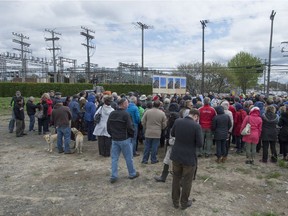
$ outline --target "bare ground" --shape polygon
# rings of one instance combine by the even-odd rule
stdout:
[[[201,215],[205,216],[212,215],[226,216],[249,215],[288,215],[288,169],[271,163],[265,164],[260,164],[258,154],[255,165],[245,165],[245,155],[231,154],[226,164],[215,164],[215,158],[200,158],[199,163],[198,173],[192,187],[191,196],[194,200],[192,207],[185,210],[176,209],[172,208],[171,193],[172,175],[168,176],[166,183],[156,183],[152,177],[161,174],[163,163],[142,165],[141,160],[142,154],[134,160],[135,165],[140,174],[139,178],[133,180],[127,179],[127,171],[124,159],[120,157],[119,172],[120,180],[113,184],[109,183],[111,159],[99,156],[97,142],[88,142],[85,136],[83,154],[62,155],[56,152],[50,153],[46,151],[47,145],[43,138],[35,132],[21,138],[16,138],[15,134],[8,133],[8,127],[9,115],[0,116],[0,132],[1,136],[0,147],[0,215],[110,215],[123,215],[127,216],[141,215],[145,216],[164,215]],[[159,160],[162,161],[164,154],[164,148],[159,148]],[[139,145],[139,150],[143,153],[143,145]]]

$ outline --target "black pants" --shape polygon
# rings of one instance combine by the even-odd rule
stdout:
[[[97,136],[98,143],[99,155],[101,155],[105,157],[110,157],[110,153],[111,149],[112,141],[111,137],[101,136]]]
[[[282,152],[279,152],[283,154],[283,158],[287,157],[288,155],[288,140],[280,140],[279,138],[280,147],[282,150]]]
[[[179,199],[182,206],[185,206],[188,202],[192,186],[192,182],[195,172],[196,166],[183,165],[183,164],[173,161],[173,172],[172,191],[172,200],[174,205],[179,205]],[[180,185],[180,181],[182,186],[182,191]]]
[[[269,146],[270,144],[271,156],[271,161],[273,162],[277,162],[277,158],[276,145],[276,141],[262,141],[263,149],[263,154],[262,158],[263,162],[267,162],[268,160],[268,152]]]

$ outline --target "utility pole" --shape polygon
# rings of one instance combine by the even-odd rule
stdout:
[[[153,28],[153,26],[149,26],[145,24],[144,24],[141,22],[137,22],[136,25],[141,29],[142,33],[142,56],[141,61],[142,59],[141,70],[141,75],[142,79],[144,75],[144,31],[145,29],[149,29]]]
[[[264,66],[265,64],[264,75],[264,89],[263,92],[265,96],[266,94],[266,70],[267,62],[265,58]]]
[[[267,91],[266,95],[267,99],[269,97],[270,83],[270,77],[271,65],[271,61],[272,45],[273,29],[274,15],[275,17],[276,11],[275,13],[273,9],[272,12],[270,16],[271,24],[270,42],[269,49],[269,53],[268,66],[268,70],[267,85]]]
[[[26,53],[31,53],[31,51],[27,48],[31,45],[28,43],[24,42],[24,39],[29,39],[29,37],[23,35],[22,33],[20,34],[12,32],[13,35],[18,37],[21,39],[19,40],[15,39],[11,40],[16,43],[20,44],[21,48],[20,49],[16,48],[12,48],[15,50],[17,50],[21,52],[21,57],[22,67],[21,72],[22,78],[22,82],[25,82],[26,76]],[[24,54],[25,52],[25,56]]]
[[[206,25],[208,22],[208,20],[201,20],[200,22],[202,26],[202,70],[201,85],[201,94],[204,95],[204,55],[205,51],[204,46],[204,30],[206,26]]]
[[[61,34],[56,32],[53,30],[45,29],[45,31],[49,32],[53,35],[52,36],[51,38],[45,38],[45,41],[52,41],[52,48],[47,48],[47,50],[51,51],[52,49],[53,56],[53,60],[54,76],[54,82],[60,82],[60,77],[59,70],[56,76],[56,61],[55,50],[60,50],[60,48],[59,47],[55,47],[55,41],[57,41],[61,38],[57,37],[54,36],[56,35],[61,35]]]
[[[92,45],[90,45],[90,40],[94,39],[94,36],[90,34],[90,32],[95,33],[95,31],[89,29],[82,26],[81,25],[81,29],[85,30],[85,32],[80,32],[81,35],[85,37],[86,37],[86,44],[82,43],[81,44],[87,48],[87,63],[86,70],[87,76],[87,80],[86,82],[90,83],[90,48],[93,49],[96,47]]]

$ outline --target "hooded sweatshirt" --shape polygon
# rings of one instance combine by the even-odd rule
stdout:
[[[278,117],[275,113],[271,112],[267,112],[262,115],[262,122],[263,120],[262,126],[262,130],[261,137],[262,141],[277,141],[277,131],[276,126],[278,122]]]
[[[241,131],[242,131],[248,122],[250,123],[251,127],[251,133],[248,135],[243,136],[242,140],[247,143],[258,144],[260,136],[261,136],[262,128],[262,119],[260,116],[260,109],[257,107],[253,107],[250,111],[249,116],[246,116],[241,126],[240,132]]]
[[[84,120],[87,121],[94,121],[94,116],[96,112],[95,97],[93,94],[91,94],[88,96],[88,100],[86,104],[85,105],[85,109]]]
[[[224,108],[221,106],[216,106],[215,109],[217,113],[217,115],[213,118],[212,123],[212,130],[214,134],[214,139],[217,140],[226,140],[228,136],[228,132],[231,127],[231,122],[229,116],[224,113]]]

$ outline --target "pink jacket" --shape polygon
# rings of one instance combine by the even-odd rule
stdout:
[[[249,122],[251,126],[251,131],[250,135],[247,135],[243,136],[242,140],[247,143],[249,143],[258,144],[262,129],[262,119],[260,116],[260,109],[257,107],[253,107],[250,111],[249,116],[246,116],[241,126],[241,131],[243,130],[247,123],[249,117]]]

